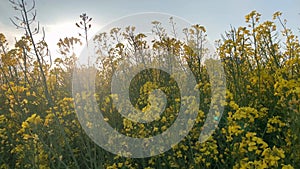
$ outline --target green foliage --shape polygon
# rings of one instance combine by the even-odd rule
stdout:
[[[135,27],[131,26],[124,29],[115,28],[108,32],[101,33],[95,36],[94,41],[98,46],[97,52],[99,56],[97,64],[96,83],[97,94],[96,98],[107,122],[123,134],[134,137],[142,137],[159,134],[167,129],[176,119],[180,102],[188,102],[189,98],[181,99],[176,81],[168,73],[155,69],[148,69],[134,77],[130,85],[131,102],[137,109],[146,112],[149,107],[150,94],[153,89],[161,89],[167,96],[167,103],[165,111],[155,121],[148,124],[136,123],[122,117],[113,105],[112,98],[118,96],[110,94],[110,84],[112,75],[123,58],[133,53],[143,52],[151,47],[154,51],[154,55],[145,55],[133,59],[148,61],[157,59],[161,51],[167,52],[171,57],[180,56],[179,60],[190,68],[194,75],[197,82],[196,89],[200,91],[200,103],[198,116],[194,127],[182,141],[163,154],[157,156],[141,159],[130,159],[111,154],[95,144],[84,132],[77,119],[74,109],[74,99],[84,99],[88,97],[88,93],[78,98],[71,98],[71,82],[73,69],[77,57],[72,50],[77,45],[82,45],[78,38],[68,38],[62,39],[57,43],[60,50],[59,56],[52,63],[42,62],[41,66],[32,51],[36,49],[41,53],[48,47],[44,41],[38,42],[34,48],[31,36],[23,36],[12,48],[8,45],[4,35],[0,33],[0,106],[0,168],[185,168],[300,168],[300,142],[299,138],[300,88],[300,46],[298,38],[281,21],[279,12],[274,14],[274,20],[261,22],[259,13],[255,11],[245,16],[246,22],[246,27],[233,28],[225,33],[224,38],[218,42],[218,51],[225,69],[227,85],[225,110],[217,130],[207,141],[201,144],[198,139],[211,102],[211,85],[208,74],[209,70],[202,62],[207,50],[201,46],[206,40],[206,31],[203,26],[197,25],[182,30],[186,37],[186,41],[180,41],[166,34],[160,23],[153,21],[153,31],[158,38],[150,42],[146,40],[146,35],[135,31]],[[52,104],[45,94],[45,87],[49,92]],[[283,30],[279,32],[277,21],[281,24]],[[43,72],[47,84],[46,86],[41,78]],[[150,102],[159,104],[160,99]]]

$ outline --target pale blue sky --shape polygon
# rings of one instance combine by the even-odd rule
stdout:
[[[52,49],[59,37],[72,36],[76,36],[78,30],[73,23],[79,20],[79,15],[85,12],[94,19],[93,24],[94,24],[92,32],[96,32],[104,25],[123,16],[144,12],[162,12],[167,13],[181,17],[194,24],[199,23],[207,28],[209,39],[215,40],[220,38],[220,34],[229,29],[231,25],[235,27],[245,25],[244,20],[244,16],[254,10],[262,14],[262,19],[271,19],[274,12],[279,11],[283,11],[283,18],[288,19],[288,26],[292,28],[298,36],[300,34],[297,28],[300,27],[300,0],[205,0],[191,0],[187,1],[179,0],[108,0],[110,1],[94,0],[87,1],[79,0],[37,0],[37,7],[38,19],[45,28],[48,33],[49,44]],[[4,32],[10,38],[18,35],[13,25],[10,23],[9,18],[17,14],[13,9],[7,0],[0,0],[0,32]]]

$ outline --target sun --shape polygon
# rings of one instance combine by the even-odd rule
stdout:
[[[49,24],[44,26],[45,32],[45,40],[47,43],[50,51],[53,56],[53,57],[57,56],[59,49],[57,45],[59,41],[59,39],[63,39],[66,37],[73,37],[80,38],[83,44],[81,46],[77,45],[75,46],[74,51],[77,56],[79,56],[81,51],[84,47],[86,42],[83,38],[79,36],[79,33],[82,33],[82,29],[81,31],[77,26],[76,28],[75,22],[65,21],[67,22],[58,22],[53,24]],[[93,24],[91,29],[89,30],[88,34],[89,38],[93,37],[100,28],[101,27],[97,24]]]

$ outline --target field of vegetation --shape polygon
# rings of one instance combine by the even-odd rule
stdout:
[[[300,43],[296,35],[299,31],[294,32],[287,27],[287,21],[281,18],[281,12],[276,12],[268,21],[261,20],[261,14],[254,10],[245,16],[245,25],[225,31],[221,40],[217,41],[215,45],[224,67],[226,78],[226,97],[225,108],[217,129],[209,139],[203,143],[198,142],[199,135],[208,111],[210,107],[212,91],[207,68],[205,64],[201,64],[201,60],[206,50],[201,46],[206,40],[206,31],[204,26],[194,25],[181,31],[186,35],[185,41],[179,41],[171,35],[164,33],[164,28],[160,22],[154,20],[152,31],[156,38],[149,42],[146,35],[135,31],[134,25],[125,28],[115,28],[108,32],[97,35],[93,38],[93,42],[98,45],[99,62],[95,65],[97,69],[96,84],[97,93],[96,97],[100,108],[104,113],[105,120],[119,132],[132,137],[145,137],[161,133],[167,129],[174,121],[180,100],[176,84],[169,76],[165,77],[155,70],[148,70],[148,77],[137,76],[132,83],[130,93],[132,104],[138,109],[142,110],[148,106],[148,96],[151,89],[161,88],[169,97],[167,107],[159,119],[147,125],[132,122],[120,116],[113,104],[110,89],[111,76],[114,72],[123,56],[127,56],[151,48],[157,53],[151,59],[159,56],[158,51],[164,51],[172,56],[179,56],[182,63],[189,67],[197,82],[196,88],[200,94],[200,102],[197,120],[192,129],[182,141],[163,154],[145,158],[128,158],[119,156],[106,151],[91,140],[86,134],[78,120],[74,108],[74,99],[72,95],[72,79],[74,67],[79,54],[74,52],[74,48],[80,46],[86,40],[80,36],[62,38],[57,44],[60,53],[49,53],[47,43],[43,39],[37,40],[35,27],[24,5],[16,6],[16,10],[22,11],[20,18],[22,22],[18,26],[24,28],[25,34],[12,45],[8,43],[4,34],[0,33],[0,169],[15,168],[41,169],[46,168],[156,168],[237,168],[280,168],[285,169],[300,168]],[[162,77],[156,79],[159,73]],[[104,59],[101,55],[107,55]]]

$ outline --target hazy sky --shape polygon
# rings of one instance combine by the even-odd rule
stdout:
[[[79,21],[79,14],[86,13],[93,18],[93,28],[90,32],[95,33],[103,26],[120,17],[136,13],[147,12],[162,12],[167,13],[181,17],[194,24],[198,23],[205,26],[208,32],[208,37],[212,40],[220,39],[220,34],[229,29],[231,25],[236,27],[245,25],[244,20],[244,16],[254,10],[262,14],[262,20],[271,19],[274,12],[279,11],[283,12],[283,18],[288,19],[288,26],[294,30],[298,36],[300,34],[297,28],[300,27],[300,0],[204,0],[143,0],[109,0],[105,1],[99,0],[91,0],[87,1],[79,0],[36,0],[37,18],[40,22],[41,26],[45,27],[47,40],[51,49],[55,49],[55,45],[58,39],[68,36],[76,36],[79,30],[75,27],[75,22]],[[0,9],[0,32],[5,33],[7,37],[11,39],[19,34],[15,27],[10,23],[9,18],[18,15],[13,9],[7,0],[0,0],[1,4]]]

